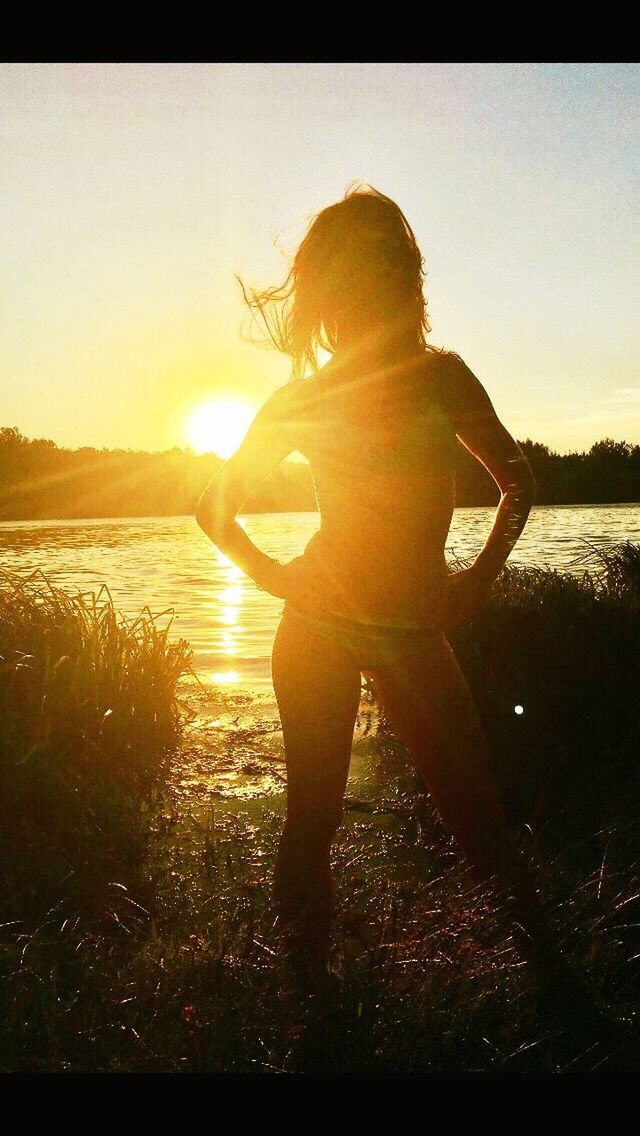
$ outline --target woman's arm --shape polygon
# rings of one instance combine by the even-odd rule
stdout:
[[[297,448],[295,416],[292,412],[292,393],[290,385],[277,388],[257,413],[240,446],[209,483],[200,497],[195,514],[196,520],[205,533],[227,556],[262,588],[284,599],[281,589],[284,566],[258,549],[235,519],[242,504],[257,486],[267,478],[277,464]]]
[[[520,447],[498,418],[488,395],[481,383],[465,364],[456,356],[449,356],[447,391],[447,402],[458,438],[467,449],[489,472],[501,491],[501,497],[489,537],[471,568],[475,577],[490,585],[500,573],[524,527],[536,495],[536,484],[529,462]]]

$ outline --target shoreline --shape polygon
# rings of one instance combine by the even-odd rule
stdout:
[[[191,798],[200,807],[216,800],[271,800],[284,794],[286,789],[284,754],[281,723],[273,688],[258,691],[236,687],[222,690],[212,685],[201,687],[193,680],[182,678],[178,685],[178,697],[185,709],[181,738],[171,764],[170,783],[183,799]],[[357,794],[360,781],[368,776],[363,760],[370,748],[375,715],[364,688],[354,732],[349,785]]]
[[[193,512],[184,513],[153,513],[116,515],[108,513],[88,516],[79,515],[58,517],[59,516],[0,518],[0,530],[4,527],[38,525],[92,524],[108,521],[122,522],[174,520],[193,519],[195,523]],[[613,501],[534,502],[532,510],[554,509],[627,508],[640,508],[640,501]],[[319,516],[319,509],[269,509],[240,512],[237,516],[244,519],[271,516]],[[482,510],[495,512],[499,502],[494,503],[455,505],[454,512],[475,511]]]

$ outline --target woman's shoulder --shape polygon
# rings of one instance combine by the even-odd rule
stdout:
[[[458,371],[466,366],[460,355],[456,352],[448,348],[428,346],[426,350],[427,361],[431,372],[435,375],[452,379]]]
[[[291,379],[273,390],[262,405],[260,413],[266,418],[274,418],[287,417],[297,407],[299,400],[299,388],[302,380]]]
[[[431,377],[438,400],[450,414],[456,415],[481,403],[490,405],[488,395],[477,377],[459,354],[453,350],[441,348],[434,348],[430,351],[431,363]]]
[[[313,379],[294,378],[277,387],[264,402],[257,416],[258,423],[273,428],[294,432],[297,438],[313,418],[316,399]]]

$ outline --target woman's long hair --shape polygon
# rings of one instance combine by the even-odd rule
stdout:
[[[344,199],[316,214],[296,252],[289,272],[282,285],[261,291],[248,289],[240,282],[246,303],[267,334],[263,341],[292,358],[294,379],[318,370],[318,349],[335,352],[342,327],[374,337],[381,344],[401,343],[415,351],[427,348],[426,337],[430,330],[423,291],[424,263],[411,227],[397,204],[371,186],[358,184],[348,189]]]

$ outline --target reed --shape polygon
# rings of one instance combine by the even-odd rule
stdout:
[[[582,572],[508,565],[495,584],[485,608],[473,622],[450,637],[478,703],[491,744],[508,807],[515,822],[535,827],[550,853],[605,828],[609,818],[640,799],[640,767],[636,759],[640,744],[640,721],[637,698],[640,681],[640,546],[629,541],[602,549],[589,545],[573,566]]]
[[[180,717],[175,684],[189,666],[190,650],[186,641],[169,642],[170,611],[154,615],[147,609],[131,620],[116,612],[108,589],[72,595],[50,583],[40,571],[27,575],[2,570],[0,574],[0,840],[5,916],[34,918],[63,895],[100,902],[105,879],[129,879],[140,860],[153,799],[163,786],[165,755],[176,740]]]

